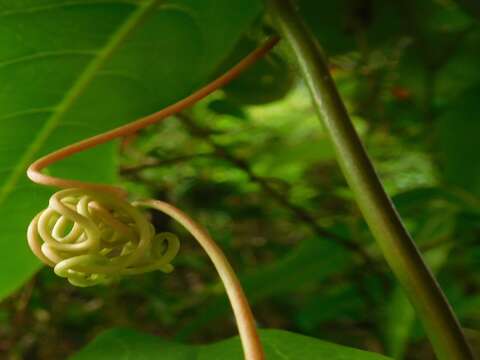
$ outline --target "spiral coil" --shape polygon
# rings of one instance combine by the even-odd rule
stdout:
[[[54,268],[56,274],[67,279],[71,284],[82,287],[111,282],[119,277],[159,270],[167,273],[172,271],[173,267],[170,263],[179,251],[179,239],[172,233],[155,233],[154,227],[140,210],[114,194],[74,188],[58,191],[50,198],[48,207],[35,216],[28,228],[28,244],[35,255],[44,263]]]

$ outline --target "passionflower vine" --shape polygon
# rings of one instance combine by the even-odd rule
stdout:
[[[175,206],[158,200],[146,199],[131,204],[126,200],[127,194],[123,189],[113,186],[51,176],[41,171],[47,167],[72,155],[120,137],[131,135],[139,130],[184,110],[226,84],[268,52],[280,40],[274,37],[248,55],[224,74],[185,98],[155,113],[128,124],[59,149],[33,162],[27,170],[28,177],[37,184],[62,188],[50,198],[47,208],[36,215],[28,227],[27,236],[29,246],[35,255],[44,263],[54,268],[56,274],[67,279],[73,285],[83,287],[110,282],[121,277],[159,270],[167,273],[173,270],[171,262],[179,251],[179,240],[174,234],[164,232],[158,233],[139,207],[154,209],[168,215],[182,225],[200,244],[212,261],[224,285],[236,319],[245,356],[249,360],[264,360],[264,354],[257,332],[254,318],[239,280],[222,251],[204,228]]]

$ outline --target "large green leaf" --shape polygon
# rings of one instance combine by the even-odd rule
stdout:
[[[230,360],[243,359],[241,346],[238,338],[233,338],[209,345],[186,345],[170,342],[157,337],[125,329],[113,329],[102,334],[80,352],[73,356],[70,360],[114,360],[124,359],[149,360],[157,359],[168,360],[188,360],[195,359],[222,360],[226,359]],[[309,360],[317,359],[340,360],[387,360],[387,357],[377,354],[350,348],[330,343],[301,335],[279,330],[262,330],[261,339],[265,349],[267,360]]]
[[[64,0],[0,0],[0,226],[2,230],[0,264],[0,298],[5,296],[28,278],[40,266],[27,249],[25,238],[26,228],[31,217],[45,206],[50,191],[29,183],[25,176],[25,169],[32,160],[50,151],[148,114],[186,95],[207,80],[230,51],[244,30],[261,11],[261,3],[256,0],[185,0],[165,1],[85,0],[81,2]],[[108,182],[114,181],[115,169],[111,147],[103,146],[66,161],[52,169],[54,173],[85,180]]]

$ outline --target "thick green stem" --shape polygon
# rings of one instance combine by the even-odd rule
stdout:
[[[319,46],[303,23],[290,0],[267,0],[272,15],[280,32],[291,47],[296,58],[301,72],[309,88],[315,106],[331,139],[341,168],[369,227],[382,250],[389,265],[406,292],[425,328],[438,358],[444,360],[469,360],[474,358],[457,319],[437,282],[423,260],[417,248],[402,223],[391,201],[385,191],[350,119],[329,72],[326,61]]]

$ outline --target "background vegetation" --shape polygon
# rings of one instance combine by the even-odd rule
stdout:
[[[60,359],[71,355],[104,330],[114,327],[128,327],[188,343],[213,342],[237,334],[225,294],[210,263],[198,246],[167,217],[151,214],[158,229],[179,233],[183,244],[172,274],[153,273],[125,280],[107,287],[75,288],[33,260],[25,248],[24,233],[30,217],[41,209],[50,191],[32,186],[18,174],[37,155],[151,112],[187,94],[255,47],[272,29],[260,1],[170,1],[138,27],[114,55],[102,62],[85,88],[76,88],[84,70],[99,55],[88,52],[114,40],[116,28],[133,13],[139,2],[88,1],[71,5],[61,1],[0,1],[0,213],[2,221],[0,293],[5,297],[0,306],[0,359]],[[391,275],[358,210],[336,164],[334,154],[314,112],[305,86],[299,79],[284,43],[266,58],[226,88],[182,114],[108,147],[88,152],[51,171],[73,177],[108,182],[118,180],[133,194],[163,199],[178,205],[207,227],[237,269],[261,328],[280,328],[401,359],[432,359],[432,351],[411,307]],[[479,163],[480,9],[476,2],[444,0],[401,1],[349,0],[330,2],[298,0],[298,8],[328,54],[334,78],[388,192],[447,295],[465,328],[480,329],[480,167]]]

